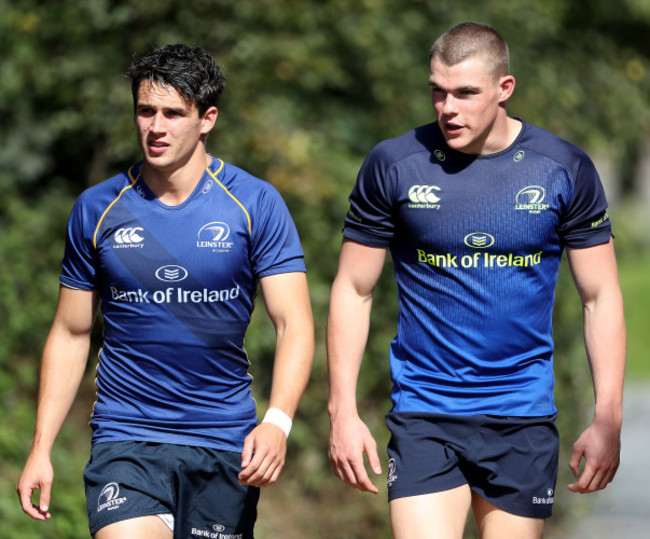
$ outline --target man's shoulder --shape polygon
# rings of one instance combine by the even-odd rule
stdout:
[[[543,128],[529,124],[525,124],[524,131],[519,141],[519,145],[532,150],[553,160],[570,169],[578,167],[585,162],[590,162],[589,156],[583,149],[553,133]]]
[[[277,188],[269,181],[257,177],[243,169],[230,163],[218,159],[221,163],[218,167],[214,176],[222,185],[227,190],[238,198],[249,200],[258,198],[261,196],[281,196]]]
[[[369,158],[374,159],[378,159],[388,164],[396,163],[422,152],[431,153],[438,146],[442,144],[441,135],[436,123],[430,123],[415,128],[394,138],[383,140],[374,147],[369,154]]]
[[[126,189],[134,186],[138,178],[138,165],[135,165],[109,178],[87,188],[78,196],[77,203],[87,207],[95,207],[100,208],[105,207],[121,195]]]

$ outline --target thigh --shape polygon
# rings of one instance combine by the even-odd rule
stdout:
[[[120,521],[103,527],[93,535],[94,539],[123,539],[127,537],[130,539],[173,539],[174,533],[163,520],[157,516],[149,515]]]
[[[176,506],[175,533],[180,537],[200,536],[205,537],[230,537],[238,539],[248,539],[253,537],[253,530],[257,515],[257,506],[260,490],[259,488],[239,484],[238,475],[241,470],[241,454],[202,447],[183,447],[175,473],[178,490]]]
[[[389,462],[387,482],[389,500],[405,497],[417,496],[450,490],[468,483],[459,464],[461,457],[466,449],[464,445],[473,435],[475,428],[467,421],[442,414],[422,414],[409,412],[388,414],[386,420],[391,436],[388,447]]]
[[[140,442],[108,442],[98,444],[92,448],[91,458],[84,471],[87,510],[91,534],[95,534],[98,530],[116,523],[145,516],[166,513],[173,513],[173,496],[166,464],[166,446],[159,444],[151,444]],[[152,517],[155,524],[163,522],[157,517]]]
[[[479,427],[482,442],[474,451],[465,474],[469,479],[470,486],[480,497],[501,510],[514,515],[536,519],[551,517],[558,468],[559,438],[553,417],[527,418],[483,416]]]
[[[496,507],[473,491],[472,496],[472,510],[480,539],[502,539],[506,537],[509,539],[542,539],[546,519],[525,517],[509,513]]]
[[[462,539],[465,524],[471,501],[471,492],[467,484],[462,486],[447,490],[430,494],[399,498],[391,500],[389,504],[391,528],[394,539],[428,539],[434,537],[438,539]]]

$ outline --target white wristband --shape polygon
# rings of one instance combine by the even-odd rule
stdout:
[[[269,408],[266,413],[263,419],[262,423],[271,423],[279,427],[285,434],[288,438],[291,430],[292,424],[292,420],[288,415],[278,408]]]

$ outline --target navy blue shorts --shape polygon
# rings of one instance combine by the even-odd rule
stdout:
[[[551,514],[558,471],[559,437],[554,421],[556,416],[534,417],[506,417],[486,415],[458,416],[442,414],[405,412],[388,414],[386,420],[392,435],[388,446],[389,462],[387,483],[389,499],[420,495],[443,491],[466,484],[474,491],[497,507],[509,513],[532,518],[549,518]]]
[[[91,534],[103,527],[116,522],[147,515],[170,514],[174,517],[174,537],[227,537],[231,539],[252,539],[260,488],[239,485],[238,475],[241,470],[241,454],[209,448],[156,443],[127,441],[99,443],[92,448],[91,457],[84,471],[87,509]]]

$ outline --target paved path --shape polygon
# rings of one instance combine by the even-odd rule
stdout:
[[[548,539],[643,539],[650,538],[650,384],[627,383],[625,391],[624,408],[624,423],[622,433],[621,463],[615,479],[605,490],[593,496],[593,500],[585,514],[567,518],[567,525],[562,532],[549,535]]]

